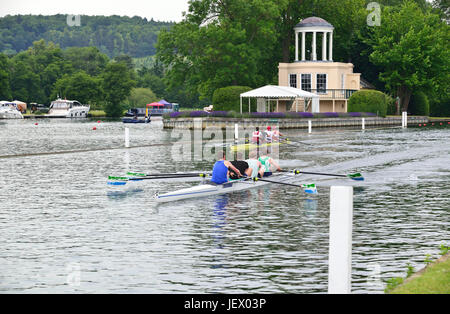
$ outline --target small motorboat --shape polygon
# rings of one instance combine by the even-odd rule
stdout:
[[[133,117],[134,118],[128,117],[124,117],[123,119],[122,117],[122,122],[125,123],[150,123],[151,121],[150,117],[142,119],[143,118],[139,118]]]
[[[0,119],[23,119],[23,116],[19,110],[16,103],[12,102],[5,101],[1,101],[0,104]]]

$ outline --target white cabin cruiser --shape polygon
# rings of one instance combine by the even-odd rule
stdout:
[[[88,113],[90,109],[90,105],[83,105],[79,102],[75,100],[68,100],[58,99],[51,102],[47,116],[57,117],[74,118],[86,118]]]
[[[23,115],[22,114],[15,103],[6,101],[0,101],[0,119],[23,119]]]

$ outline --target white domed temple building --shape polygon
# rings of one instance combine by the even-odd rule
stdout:
[[[352,93],[360,89],[360,73],[353,73],[353,64],[349,63],[333,62],[333,33],[334,27],[324,19],[317,17],[310,17],[303,20],[295,26],[295,61],[292,63],[279,63],[279,85],[297,88],[320,95],[320,112],[347,112],[347,102]],[[307,36],[312,36],[312,43],[311,47],[306,47],[306,40]],[[319,39],[321,42],[321,52],[317,48]],[[311,111],[311,108],[307,106],[306,110],[301,111]],[[288,110],[293,108],[279,108]]]
[[[324,19],[317,17],[310,17],[303,20],[294,27],[295,33],[295,59],[293,63],[279,63],[278,70],[278,86],[266,86],[241,95],[241,113],[242,111],[242,98],[258,98],[258,111],[275,111],[279,112],[294,111],[319,112],[347,112],[347,106],[348,100],[353,93],[361,89],[361,73],[353,73],[354,65],[350,63],[334,62],[333,57],[333,35],[334,27]]]

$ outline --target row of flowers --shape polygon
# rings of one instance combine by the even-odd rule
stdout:
[[[374,117],[377,115],[373,113],[359,112],[350,112],[346,113],[336,112],[314,113],[304,112],[260,112],[244,113],[242,114],[231,111],[214,111],[210,112],[200,111],[184,111],[182,112],[175,112],[164,114],[164,118],[175,118],[198,117],[217,117],[240,118],[269,118],[273,119],[294,118],[323,118],[356,117]]]

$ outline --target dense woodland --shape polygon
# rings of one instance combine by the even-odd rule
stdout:
[[[166,22],[158,22],[139,17],[111,16],[81,16],[77,27],[74,19],[67,23],[67,15],[57,14],[59,15],[47,16],[19,15],[0,18],[0,51],[6,54],[14,54],[28,49],[36,41],[43,39],[47,42],[52,42],[59,45],[63,49],[71,47],[81,47],[94,46],[111,58],[122,54],[126,54],[132,57],[144,57],[156,54],[155,45],[160,29],[169,27],[174,23]]]
[[[431,4],[424,0],[381,0],[380,26],[368,26],[368,15],[375,13],[367,9],[367,0],[342,0],[338,1],[318,0],[198,0],[189,2],[189,10],[180,23],[165,23],[150,21],[136,17],[95,17],[81,16],[81,26],[68,27],[65,15],[47,16],[9,16],[0,19],[0,70],[0,99],[18,99],[28,102],[48,103],[57,96],[70,98],[92,104],[94,108],[106,110],[109,115],[119,115],[125,106],[138,106],[161,98],[180,103],[182,107],[200,107],[211,103],[214,91],[229,86],[247,86],[253,88],[268,84],[277,84],[278,63],[294,61],[294,37],[293,28],[301,19],[311,16],[320,16],[334,25],[334,61],[354,63],[356,71],[379,89],[394,98],[398,96],[405,110],[417,99],[426,99],[430,106],[432,115],[450,115],[450,55],[449,44],[450,40],[448,0],[436,0]]]

